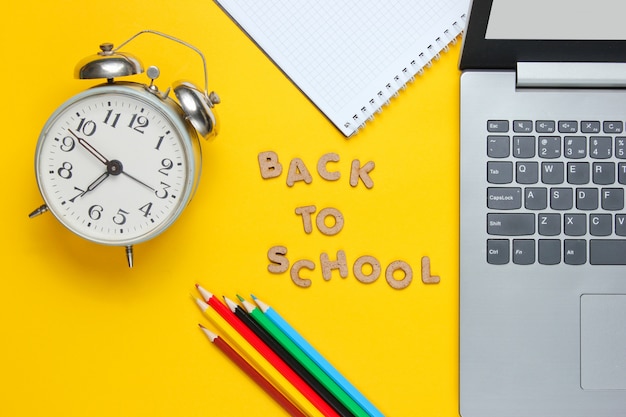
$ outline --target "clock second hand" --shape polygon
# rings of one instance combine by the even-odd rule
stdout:
[[[97,150],[83,138],[75,134],[72,130],[68,129],[68,130],[77,140],[81,146],[82,146],[104,164],[107,165],[107,172],[113,175],[118,175],[121,173],[154,192],[157,190],[142,181],[127,173],[123,168],[121,162],[117,161],[110,161],[105,157]],[[118,172],[117,168],[120,168]],[[114,162],[114,165],[111,164]]]

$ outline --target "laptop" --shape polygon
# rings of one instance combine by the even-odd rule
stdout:
[[[619,0],[570,1],[566,0],[474,0],[470,7],[459,66],[461,70],[460,91],[460,412],[463,417],[553,417],[626,417],[626,24],[626,2]]]

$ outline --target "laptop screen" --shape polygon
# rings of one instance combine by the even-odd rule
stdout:
[[[519,61],[539,62],[544,61],[593,62],[626,62],[626,26],[623,22],[623,18],[626,14],[626,0],[603,0],[583,1],[561,0],[473,0],[463,42],[463,49],[459,66],[461,70],[472,69],[514,69]]]

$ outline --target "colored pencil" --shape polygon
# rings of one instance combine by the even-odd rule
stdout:
[[[327,403],[305,382],[277,355],[260,339],[238,319],[232,311],[211,293],[197,284],[197,288],[205,299],[207,304],[214,310],[238,333],[264,357],[286,378],[321,412],[326,416],[339,417],[332,407]]]
[[[293,417],[306,417],[306,415],[301,411],[282,393],[276,388],[235,350],[223,339],[200,324],[201,329],[210,341],[255,382]]]
[[[292,383],[275,368],[273,364],[262,355],[247,341],[220,315],[212,308],[202,300],[196,298],[195,302],[201,310],[222,335],[227,339],[231,346],[237,350],[255,369],[262,374],[295,405],[309,417],[317,417],[324,416]]]
[[[355,416],[360,417],[369,417],[368,413],[363,409],[303,351],[277,326],[258,308],[245,300],[242,300],[243,307],[247,310],[250,316],[269,333],[292,355],[328,390]]]
[[[269,347],[314,390],[324,400],[342,417],[353,417],[352,413],[329,391],[292,355],[269,333],[253,319],[250,316],[246,311],[232,300],[226,297],[223,297],[226,304],[232,312]]]
[[[331,364],[307,341],[273,308],[254,296],[251,296],[264,315],[278,327],[303,351],[328,375],[356,402],[373,417],[383,417],[384,415],[361,393]]]

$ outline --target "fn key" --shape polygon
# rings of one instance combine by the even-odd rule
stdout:
[[[590,263],[594,265],[626,265],[626,240],[610,240],[592,239],[590,242]]]

